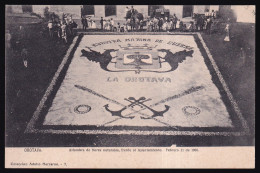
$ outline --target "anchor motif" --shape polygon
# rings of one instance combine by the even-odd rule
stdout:
[[[123,118],[133,119],[134,117],[135,116],[126,117],[122,115],[122,112],[128,108],[133,108],[134,106],[138,106],[142,108],[146,108],[152,112],[153,114],[152,116],[146,117],[141,117],[141,119],[151,119],[158,116],[163,116],[163,114],[169,110],[170,106],[166,105],[165,106],[165,110],[161,111],[157,111],[144,104],[144,102],[150,101],[152,99],[146,99],[145,97],[141,97],[138,99],[137,100],[133,97],[129,97],[127,100],[125,97],[125,100],[130,102],[130,104],[117,111],[113,111],[108,108],[109,106],[108,104],[104,105],[105,109],[113,115],[111,116],[117,116]]]

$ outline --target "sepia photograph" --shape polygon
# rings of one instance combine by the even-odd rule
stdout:
[[[177,147],[195,147],[203,149],[205,147],[255,147],[255,30],[256,10],[254,5],[5,5],[5,120],[5,147],[10,149],[18,147],[36,147],[32,149],[37,151],[37,147],[92,147],[98,148],[115,147],[138,147],[155,148],[176,146]]]

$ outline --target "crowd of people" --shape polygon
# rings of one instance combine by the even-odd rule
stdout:
[[[212,25],[214,21],[217,17],[217,14],[213,9],[212,12],[209,12],[209,10],[205,10],[207,11],[203,14],[205,15],[197,14],[195,13],[193,16],[195,24],[195,30],[198,31],[206,30],[209,35],[211,32]]]
[[[193,20],[189,22],[185,22],[180,19],[174,14],[173,16],[153,17],[145,18],[141,19],[137,17],[134,17],[135,10],[133,6],[130,8],[126,7],[126,21],[122,23],[113,21],[113,18],[105,19],[102,16],[99,22],[101,31],[120,32],[142,31],[151,32],[164,32],[162,31],[171,32],[178,31],[183,32],[206,31],[206,33],[210,34],[212,25],[214,21],[217,17],[217,13],[213,10],[210,13],[208,9],[204,14],[193,14]],[[83,26],[83,30],[86,32],[87,28],[92,29],[97,29],[97,26],[94,20],[91,19],[91,17],[85,17],[83,16],[81,21]],[[127,13],[131,12],[130,13],[130,17],[127,17]]]
[[[97,29],[97,27],[95,21],[90,18],[92,17],[88,17],[82,16],[81,22],[82,22],[83,29],[85,32],[87,28],[92,29]]]
[[[182,32],[205,31],[209,34],[211,34],[211,28],[214,21],[217,17],[217,13],[213,10],[210,13],[208,9],[204,14],[193,14],[193,20],[189,22],[185,22],[180,19],[174,14],[171,16],[158,17],[154,16],[155,17],[144,18],[140,19],[134,15],[136,11],[133,6],[130,8],[126,7],[126,14],[130,12],[130,16],[126,17],[126,20],[121,23],[119,22],[115,22],[114,18],[104,19],[102,16],[99,22],[100,27],[98,29],[95,21],[89,16],[82,16],[81,22],[83,26],[83,30],[92,29],[96,29],[108,32],[129,32],[133,31],[160,32],[166,31],[167,32],[173,32],[178,31]],[[67,43],[69,37],[74,37],[73,28],[77,28],[76,22],[72,19],[72,15],[66,14],[62,15],[61,19],[54,15],[48,14],[49,17],[46,20],[46,24],[43,29],[39,29],[39,31],[44,37],[48,36],[51,40],[55,40]],[[27,67],[27,52],[26,47],[23,40],[25,40],[28,34],[23,26],[19,26],[18,30],[14,31],[7,30],[6,35],[6,46],[8,50],[14,48],[14,50],[20,53],[23,58],[24,66]],[[230,41],[229,36],[230,24],[227,23],[225,29],[226,36],[224,41]]]
[[[76,28],[77,26],[76,22],[73,20],[71,15],[66,15],[64,14],[61,19],[55,15],[50,15],[50,17],[44,19],[41,23],[30,25],[26,25],[10,26],[8,30],[6,30],[6,49],[10,55],[10,53],[20,56],[22,60],[24,67],[27,68],[29,64],[29,62],[28,58],[30,53],[28,47],[30,46],[29,44],[31,39],[41,38],[45,37],[47,40],[52,41],[63,42],[65,45],[68,41],[68,39],[74,35],[73,30],[73,28]]]
[[[49,31],[49,35],[51,39],[58,39],[64,41],[66,44],[68,41],[68,37],[74,36],[73,35],[73,28],[77,28],[77,26],[76,22],[72,19],[72,15],[66,15],[64,14],[63,13],[61,21],[59,18],[52,18],[48,21],[48,25],[47,26]]]

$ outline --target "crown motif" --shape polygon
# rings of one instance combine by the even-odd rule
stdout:
[[[141,46],[134,46],[130,44],[127,44],[127,46],[122,46],[120,45],[118,46],[124,50],[151,50],[156,47],[158,46],[156,44],[154,47],[150,46],[147,45],[149,44],[144,44]]]

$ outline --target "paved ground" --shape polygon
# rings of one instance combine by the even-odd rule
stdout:
[[[26,141],[23,135],[26,126],[43,95],[68,48],[69,44],[67,45],[61,43],[57,43],[46,38],[36,37],[28,40],[28,46],[31,62],[27,69],[22,66],[22,62],[18,54],[8,52],[6,58],[7,90],[6,101],[7,105],[6,110],[7,127],[6,132],[7,137],[6,144],[9,146],[25,145],[31,141]],[[202,35],[227,83],[233,95],[237,101],[251,128],[251,132],[254,133],[254,127],[255,81],[255,53],[254,55],[255,47],[255,28],[250,25],[238,25],[233,28],[232,33],[233,37],[230,43],[223,43],[224,35],[220,34],[207,35],[203,34]],[[122,137],[112,136],[109,138],[101,135],[92,137],[83,144],[80,135],[73,136],[56,136],[57,139],[62,138],[64,142],[53,141],[52,144],[62,145],[65,142],[69,146],[77,145],[84,146],[94,146],[103,145],[108,146],[119,145],[123,143],[128,143],[129,145],[136,146],[143,144],[150,144],[155,146],[159,146],[163,144],[167,145],[177,140],[181,141],[182,145],[189,145],[195,138],[174,139],[169,137],[163,137],[159,136],[152,139],[148,136],[144,136],[141,140],[134,140],[139,137],[120,136]],[[210,137],[202,139],[201,145],[221,144],[217,139]],[[251,137],[249,143],[244,139],[237,139],[235,140],[223,138],[230,143],[240,143],[243,145],[253,145]],[[49,137],[45,136],[40,139],[48,141]],[[36,141],[40,136],[34,136]],[[45,145],[36,142],[35,145]]]
[[[251,129],[254,130],[255,122],[255,72],[255,30],[254,26],[250,25],[242,24],[237,24],[232,27],[231,34],[231,42],[224,43],[223,40],[224,36],[217,34],[210,35],[203,34],[204,39],[211,52],[231,91],[238,103],[240,108],[245,115],[245,117],[248,121]]]
[[[7,123],[6,130],[8,135],[12,137],[7,138],[7,143],[15,143],[19,140],[22,133],[20,132],[24,131],[25,127],[43,95],[51,80],[63,58],[68,48],[71,41],[67,44],[57,42],[48,38],[48,36],[41,37],[39,33],[33,33],[34,37],[24,40],[24,43],[28,49],[28,53],[29,59],[28,68],[25,68],[19,51],[14,50],[12,51],[7,51],[6,58],[6,100],[7,104],[6,109],[7,117],[6,115]]]

